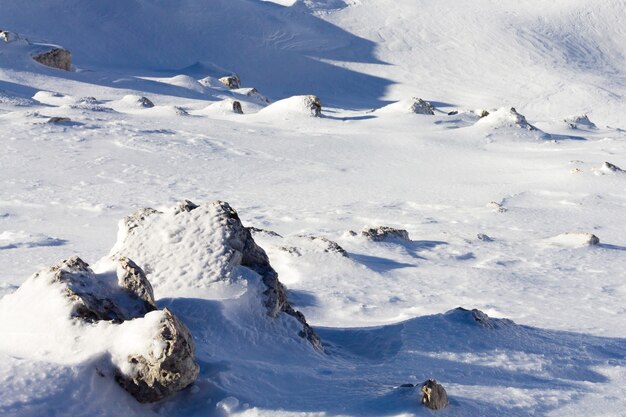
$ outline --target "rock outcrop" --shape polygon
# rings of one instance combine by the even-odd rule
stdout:
[[[460,321],[473,324],[488,329],[497,329],[514,325],[515,324],[512,320],[506,319],[494,318],[490,317],[485,313],[480,310],[476,309],[469,310],[458,306],[456,309],[451,310],[446,313],[449,317],[454,317]]]
[[[199,373],[199,366],[194,362],[195,348],[191,334],[184,324],[166,308],[162,312],[157,331],[153,338],[154,346],[159,347],[143,353],[128,356],[130,372],[116,372],[115,379],[120,385],[141,403],[154,402],[162,399],[189,386],[196,380]]]
[[[219,81],[225,86],[231,89],[237,89],[241,88],[241,81],[239,77],[240,76],[234,75],[227,76],[219,78]]]
[[[236,211],[227,203],[221,201],[200,205],[185,200],[166,212],[161,212],[151,209],[142,209],[120,222],[118,241],[111,254],[115,257],[125,256],[133,259],[145,266],[149,278],[157,290],[161,290],[168,296],[202,290],[209,291],[215,283],[230,283],[238,279],[237,267],[245,267],[257,273],[261,278],[263,288],[260,299],[268,316],[275,318],[284,313],[296,319],[300,324],[299,336],[307,339],[317,350],[323,350],[321,340],[305,320],[304,316],[289,304],[285,287],[278,279],[278,275],[271,265],[265,251],[256,244],[249,229],[243,226]],[[191,247],[192,259],[179,259],[182,253],[189,252]]]
[[[597,126],[590,120],[586,114],[585,115],[569,116],[563,120],[567,125],[571,129],[587,128],[588,129],[597,129]]]
[[[433,379],[429,379],[421,385],[422,404],[430,409],[435,410],[439,410],[445,408],[449,403],[447,393],[443,386]]]
[[[47,51],[39,53],[33,56],[34,60],[46,66],[66,71],[70,71],[71,67],[72,59],[71,54],[68,50],[61,48],[54,48]]]
[[[477,126],[487,126],[493,129],[512,128],[516,128],[531,131],[539,131],[536,127],[532,125],[526,120],[525,116],[517,112],[516,108],[510,107],[512,108],[502,108],[490,113],[486,112],[486,115],[480,114],[480,118],[476,123]]]
[[[363,236],[370,240],[378,242],[385,241],[410,241],[409,235],[407,231],[402,229],[398,229],[390,227],[384,226],[380,226],[376,227],[368,227],[364,228],[361,232],[361,236]]]

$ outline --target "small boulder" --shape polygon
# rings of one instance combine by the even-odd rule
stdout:
[[[192,336],[186,326],[166,308],[158,313],[162,315],[159,322],[158,329],[153,338],[154,349],[138,354],[128,356],[128,366],[124,373],[119,369],[115,377],[116,381],[138,401],[142,403],[146,403],[158,401],[192,384],[199,375],[199,367],[195,360],[195,347]]]
[[[598,171],[602,173],[622,173],[626,172],[618,166],[608,162],[604,162],[602,166],[600,167]]]
[[[409,235],[407,231],[403,229],[398,229],[390,227],[384,226],[380,226],[376,227],[366,227],[361,231],[361,235],[373,241],[379,242],[384,241],[410,241]]]
[[[421,403],[430,409],[435,410],[439,410],[445,408],[449,403],[447,393],[443,386],[433,379],[429,379],[422,384],[421,388],[421,392],[422,398]]]
[[[591,233],[585,232],[566,232],[546,240],[548,243],[554,246],[559,246],[564,247],[575,248],[591,246],[598,245],[600,242],[599,238],[595,235]]]
[[[566,117],[563,121],[567,124],[568,128],[573,129],[585,128],[590,129],[596,129],[597,127],[593,122],[592,123],[586,114],[584,115],[572,116]]]
[[[235,74],[233,75],[227,76],[219,78],[219,80],[222,84],[231,89],[237,89],[241,88],[241,81],[239,77]]]
[[[71,119],[66,117],[50,117],[52,118],[48,119],[47,123],[54,124],[61,124],[71,122]]]
[[[430,115],[434,115],[434,106],[429,102],[425,101],[420,98],[416,98],[414,97],[409,109],[413,113],[417,114]]]
[[[33,59],[41,64],[49,67],[67,71],[70,71],[72,62],[71,53],[67,50],[60,48],[54,48],[48,51],[42,52],[33,56]]]

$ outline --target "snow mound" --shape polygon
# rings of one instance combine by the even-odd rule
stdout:
[[[388,105],[376,110],[377,113],[387,114],[392,113],[417,114],[424,115],[434,115],[434,106],[429,102],[425,101],[420,98],[413,97],[413,98],[396,102]]]
[[[254,103],[261,105],[266,105],[270,103],[270,100],[256,89],[254,88],[242,88],[238,89],[233,89],[233,93],[239,94],[250,98]]]
[[[547,239],[547,243],[554,246],[566,247],[571,248],[575,248],[591,246],[599,244],[600,242],[599,238],[593,234],[584,232],[567,232],[551,238]]]
[[[121,105],[125,105],[132,108],[153,108],[154,106],[153,102],[146,97],[137,95],[125,95],[122,99],[117,102]]]
[[[476,122],[475,126],[487,127],[487,128],[495,130],[504,129],[522,129],[530,131],[539,131],[536,127],[528,123],[524,115],[517,112],[515,108],[506,108],[504,107],[490,113]]]
[[[69,95],[65,95],[57,92],[45,91],[38,91],[32,98],[37,101],[43,104],[54,106],[61,106],[65,105],[69,106],[73,105],[77,103],[77,99],[74,97]]]
[[[33,234],[22,231],[5,231],[0,234],[0,250],[6,249],[25,248],[29,248],[45,246],[59,246],[65,244],[65,240],[40,234]],[[2,217],[1,213],[0,217]]]
[[[182,297],[186,296],[220,300],[239,298],[247,293],[264,307],[268,316],[275,318],[283,313],[296,319],[300,328],[298,334],[309,341],[317,350],[322,350],[321,341],[300,312],[294,310],[288,301],[285,287],[278,279],[278,275],[272,267],[266,254],[254,241],[249,230],[242,225],[237,213],[226,203],[220,201],[199,206],[189,201],[184,201],[162,212],[152,209],[143,209],[123,219],[119,225],[118,239],[110,254],[111,258],[128,257],[144,267],[147,275],[154,288],[157,297]]]
[[[263,109],[257,114],[288,117],[289,116],[297,116],[320,117],[322,108],[318,97],[311,95],[302,95],[300,96],[294,96],[274,102]]]
[[[190,90],[200,93],[205,93],[205,88],[203,84],[197,80],[187,75],[177,75],[170,78],[155,78],[154,80],[159,82],[176,86]]]
[[[230,99],[226,99],[221,101],[211,104],[200,111],[198,113],[207,114],[243,114],[241,103],[238,101]]]

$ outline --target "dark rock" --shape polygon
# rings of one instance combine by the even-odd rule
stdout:
[[[337,243],[331,240],[324,237],[312,236],[308,236],[307,238],[314,242],[318,243],[321,245],[323,252],[328,253],[335,253],[340,255],[344,257],[349,257],[348,253]]]
[[[178,214],[182,212],[190,212],[195,209],[199,207],[199,206],[192,202],[188,200],[184,200],[180,202],[179,202],[177,206],[174,211],[174,214]]]
[[[305,106],[311,110],[311,114],[315,117],[321,117],[322,107],[320,99],[317,96],[311,95],[305,97]]]
[[[485,313],[480,310],[476,309],[469,310],[461,307],[459,307],[446,313],[448,315],[459,318],[463,321],[479,325],[479,326],[490,329],[497,329],[510,326],[515,324],[512,320],[506,319],[491,318]]]
[[[420,98],[414,98],[410,108],[411,113],[426,115],[434,115],[434,106],[429,102],[425,101]]]
[[[231,76],[227,76],[220,78],[219,77],[219,81],[226,86],[231,89],[237,89],[241,88],[241,82],[240,78],[236,75],[229,75]]]
[[[608,162],[604,162],[600,170],[614,172],[625,172],[625,171],[616,165],[613,164]]]
[[[422,384],[421,389],[422,401],[421,399],[422,404],[429,408],[433,410],[439,410],[445,408],[449,403],[447,393],[442,385],[438,383],[433,379],[429,379]]]
[[[409,235],[407,231],[402,229],[396,229],[391,227],[383,226],[379,226],[377,227],[371,227],[365,228],[361,231],[361,235],[373,241],[379,242],[382,241],[410,241]]]
[[[49,67],[63,70],[68,71],[71,69],[71,53],[67,50],[60,48],[54,48],[50,50],[36,55],[32,58],[41,64]]]
[[[457,115],[459,112],[455,110],[453,111],[451,111],[447,113],[447,114],[451,116],[452,115]]]
[[[479,114],[478,114],[480,118],[483,118],[489,116],[489,111],[485,110],[481,110]]]
[[[145,309],[149,311],[157,309],[154,297],[153,289],[143,270],[131,260],[125,257],[121,257],[118,261],[118,269],[117,273],[118,279],[118,284],[139,299],[143,300],[145,304]]]
[[[66,123],[71,122],[71,119],[66,117],[51,117],[47,122],[47,123],[56,124]]]
[[[415,386],[414,384],[410,383],[404,383],[406,384],[402,384],[398,387],[403,388],[414,388]]]
[[[187,327],[166,308],[162,312],[163,316],[160,322],[158,333],[154,337],[154,345],[165,347],[161,349],[153,349],[147,354],[129,355],[128,360],[132,371],[130,376],[120,371],[116,373],[116,381],[138,401],[142,403],[155,402],[185,388],[190,385],[197,379],[199,372],[199,367],[195,360],[195,346],[191,335]]]
[[[257,233],[261,234],[265,234],[269,236],[282,238],[283,237],[279,234],[273,231],[254,227],[248,227],[247,229],[253,234],[257,234]]]
[[[137,99],[137,103],[142,107],[147,108],[152,108],[155,106],[153,102],[146,97],[142,96]]]
[[[299,256],[297,257],[302,256],[302,254],[298,248],[293,246],[281,246],[280,245],[279,250],[289,253],[290,255]]]
[[[587,115],[582,115],[580,116],[571,116],[564,119],[564,121],[570,129],[578,129],[582,127],[590,129],[595,129],[598,127],[592,122],[591,122]]]
[[[477,238],[482,241],[487,242],[492,242],[494,239],[487,235],[482,233],[478,233],[480,234],[477,234]]]
[[[238,101],[233,101],[232,104],[233,108],[233,112],[237,114],[243,114],[243,110],[240,102]]]

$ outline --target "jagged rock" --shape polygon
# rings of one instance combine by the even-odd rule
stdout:
[[[74,255],[47,270],[39,272],[32,279],[39,279],[52,275],[52,283],[58,283],[62,285],[65,296],[69,299],[72,305],[71,316],[89,322],[94,322],[102,320],[112,321],[118,323],[143,316],[156,308],[152,294],[152,289],[146,279],[143,271],[128,259],[120,260],[118,270],[118,282],[123,284],[116,287],[94,273],[86,262]]]
[[[536,127],[532,125],[526,120],[525,116],[517,112],[516,108],[510,107],[512,108],[502,108],[490,113],[485,111],[479,115],[481,117],[476,123],[476,125],[488,126],[493,129],[510,128],[517,128],[532,131],[539,131]]]
[[[71,53],[67,50],[60,48],[54,48],[50,50],[36,55],[32,58],[43,65],[50,67],[67,71],[71,70]]]
[[[117,372],[115,378],[120,385],[141,403],[154,402],[162,399],[189,386],[197,379],[199,372],[199,367],[195,360],[195,346],[188,328],[165,307],[159,326],[158,332],[153,338],[153,344],[156,348],[144,354],[129,355],[128,360],[130,372]]]
[[[489,116],[490,112],[486,110],[483,109],[478,112],[479,117],[482,118]]]
[[[248,227],[248,230],[253,234],[257,234],[257,233],[261,234],[265,234],[269,236],[282,238],[283,237],[279,234],[273,231],[254,227]]]
[[[487,242],[492,242],[494,239],[487,235],[482,233],[478,233],[480,234],[477,234],[477,238],[482,241]]]
[[[55,124],[66,123],[71,122],[71,119],[66,117],[50,117],[52,118],[48,119],[47,123]]]
[[[307,323],[303,315],[292,308],[287,299],[286,289],[278,279],[278,275],[272,267],[264,250],[255,243],[250,230],[243,226],[236,211],[226,203],[220,201],[199,206],[186,200],[170,211],[161,213],[151,209],[144,209],[124,219],[120,224],[118,242],[112,250],[112,255],[116,257],[125,256],[136,260],[143,265],[157,292],[160,285],[175,291],[196,291],[202,288],[209,288],[216,282],[230,282],[234,271],[239,265],[250,269],[259,275],[265,288],[259,296],[268,316],[275,318],[283,312],[297,319],[302,327],[300,335],[308,340],[317,350],[324,350],[319,337]],[[175,259],[177,249],[186,250],[190,247],[197,247],[192,259],[182,264]]]
[[[232,104],[233,108],[233,112],[237,114],[243,114],[243,110],[240,102],[238,101],[233,101]]]
[[[622,173],[626,172],[618,166],[608,162],[604,162],[599,171],[607,173],[618,173],[616,172]]]
[[[497,329],[513,325],[515,323],[508,319],[504,319],[492,318],[480,310],[476,309],[469,310],[461,307],[459,307],[446,313],[451,316],[460,318],[462,321],[466,321],[489,329]]]
[[[258,103],[261,104],[270,104],[270,100],[265,96],[260,93],[256,88],[241,88],[234,91],[237,93],[244,95],[253,99]]]
[[[434,115],[434,106],[429,102],[425,101],[420,98],[413,97],[412,100],[413,101],[408,109],[413,113],[417,114],[430,115]]]
[[[231,89],[237,89],[241,88],[241,82],[240,78],[236,75],[229,75],[231,76],[227,76],[220,78],[219,77],[219,81],[226,86]]]
[[[376,227],[366,227],[361,231],[361,235],[373,241],[410,241],[409,235],[407,231],[402,229],[398,229],[390,227],[384,226],[380,226]]]
[[[315,117],[321,117],[321,114],[322,108],[320,99],[316,96],[312,95],[309,95],[304,98],[304,103],[305,107],[309,109],[311,111],[311,115]]]
[[[571,129],[578,129],[581,127],[593,129],[596,129],[597,127],[593,122],[592,123],[586,114],[585,115],[571,116],[568,117],[563,120],[567,125]]]
[[[326,253],[336,253],[344,257],[349,257],[348,253],[337,243],[331,240],[324,237],[312,236],[305,236],[310,240],[320,245],[321,249]]]
[[[447,394],[443,386],[433,379],[429,379],[422,384],[421,388],[421,392],[422,398],[421,403],[430,409],[437,410],[445,408],[449,403]]]

